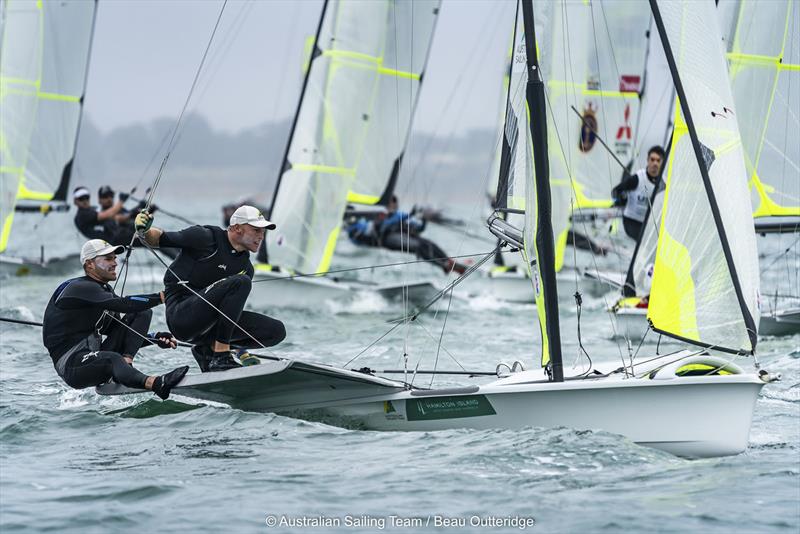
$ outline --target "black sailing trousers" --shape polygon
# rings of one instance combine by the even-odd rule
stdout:
[[[102,384],[113,378],[118,383],[131,388],[144,389],[147,376],[133,367],[124,360],[123,355],[134,357],[145,341],[142,336],[146,337],[152,316],[152,311],[148,309],[140,312],[126,314],[121,319],[129,329],[113,320],[103,332],[108,334],[99,351],[91,351],[87,348],[78,351],[68,359],[63,378],[68,385],[76,389],[81,389]]]
[[[247,275],[239,274],[217,281],[200,293],[208,302],[193,294],[189,295],[178,301],[167,302],[166,320],[172,334],[180,340],[199,345],[211,345],[214,341],[247,348],[269,347],[281,342],[286,336],[285,328],[282,322],[264,315],[243,310],[252,286],[252,281]],[[230,320],[226,319],[219,312],[223,312]],[[215,310],[210,303],[220,311]],[[231,320],[241,327],[234,325]]]

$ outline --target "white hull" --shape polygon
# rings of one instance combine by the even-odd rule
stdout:
[[[800,309],[778,311],[770,314],[762,314],[758,330],[759,335],[772,336],[788,336],[800,333]],[[648,330],[647,313],[647,308],[624,308],[609,312],[614,315],[617,326],[617,336],[633,340],[640,340]]]
[[[668,381],[623,378],[504,386],[501,381],[466,392],[405,392],[396,394],[390,401],[342,405],[325,409],[328,413],[354,421],[364,428],[378,430],[426,431],[457,428],[473,428],[478,429],[564,426],[580,430],[600,430],[622,435],[641,445],[657,448],[680,456],[701,457],[738,454],[746,449],[755,402],[763,383],[755,375],[731,377],[718,376],[708,377],[678,378]],[[493,414],[469,416],[470,411],[481,412],[491,407]]]
[[[0,276],[22,276],[33,275],[37,276],[52,275],[60,275],[80,271],[80,266],[79,255],[75,254],[64,257],[54,258],[44,261],[0,255]]]
[[[501,273],[481,273],[476,275],[479,279],[474,283],[467,286],[471,296],[486,294],[504,302],[523,303],[534,303],[534,293],[533,286],[529,277],[519,272],[512,271]],[[570,269],[566,269],[557,274],[557,282],[559,299],[573,301],[576,285],[576,272]],[[578,273],[577,280],[579,290],[593,297],[601,297],[614,288],[604,281],[597,279],[587,278]]]
[[[788,336],[800,333],[800,309],[790,309],[788,310],[779,310],[772,313],[764,314],[760,318],[759,331],[759,335],[782,336]]]
[[[746,449],[755,401],[765,382],[718,357],[684,355],[676,362],[650,374],[655,369],[636,368],[638,378],[615,375],[553,383],[546,380],[541,370],[517,372],[486,385],[444,390],[407,389],[404,383],[318,364],[287,360],[265,362],[260,365],[223,372],[189,375],[172,391],[176,394],[202,400],[221,402],[240,409],[276,413],[353,428],[393,431],[430,431],[459,428],[476,429],[567,426],[576,429],[600,430],[620,434],[639,444],[657,448],[680,456],[701,457],[737,454]],[[736,375],[677,376],[676,370],[681,365],[703,363],[710,368],[724,366]],[[103,394],[120,394],[134,392],[115,385],[103,385],[97,391]]]
[[[286,278],[290,275],[283,272],[268,272],[256,270],[253,281],[254,285],[248,300],[248,305],[257,309],[266,309],[272,307],[306,308],[317,307],[327,302],[346,302],[363,293],[373,293],[387,300],[400,300],[405,295],[413,305],[421,306],[428,303],[440,290],[430,281],[420,281],[401,284],[374,285],[355,281],[342,281],[327,277]]]
[[[648,330],[649,326],[647,319],[647,308],[622,308],[608,311],[614,316],[616,326],[616,336],[636,341],[641,340]]]

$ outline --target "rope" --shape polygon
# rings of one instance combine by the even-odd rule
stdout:
[[[187,282],[181,279],[162,259],[150,245],[146,241],[142,240],[145,246],[172,275],[178,280],[178,284],[189,290],[192,293],[210,306],[233,325],[251,339],[259,346],[264,349],[277,358],[267,347],[230,317],[200,294],[189,286]]]
[[[192,95],[196,87],[198,80],[212,43],[218,28],[228,0],[224,0],[215,24],[200,63],[197,69],[190,89],[170,138],[167,148],[167,152],[160,166],[146,202],[145,210],[149,211],[166,165],[173,149],[175,138],[179,131],[186,110]]]

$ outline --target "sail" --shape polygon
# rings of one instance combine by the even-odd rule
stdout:
[[[800,6],[793,0],[777,0],[766,2],[742,0],[736,10],[720,11],[721,18],[731,11],[735,22],[731,27],[728,56],[731,83],[740,126],[751,193],[754,217],[785,216],[800,216],[800,119],[797,112],[800,99]]]
[[[34,0],[14,0],[0,4],[0,34],[2,41],[0,48],[0,175],[0,252],[6,250],[12,237],[12,227],[15,209],[21,209],[21,205],[66,200],[81,114],[96,4],[92,1],[82,2],[45,2]]]
[[[658,332],[697,344],[735,353],[753,353],[757,336],[759,278],[758,263],[745,165],[736,109],[727,74],[727,66],[714,3],[686,0],[678,2],[650,0],[654,16],[680,101],[676,109],[675,131],[667,165],[665,198],[661,219],[648,317]]]
[[[612,207],[611,190],[618,182],[622,174],[620,166],[598,140],[598,133],[622,163],[627,164],[635,157],[634,150],[638,134],[636,130],[640,107],[640,93],[643,89],[650,15],[647,3],[624,0],[609,0],[601,2],[577,3],[581,18],[568,17],[569,25],[555,25],[553,29],[554,41],[571,52],[570,61],[561,65],[560,82],[580,84],[581,94],[575,106],[581,114],[583,121],[569,108],[569,134],[562,144],[568,144],[574,170],[573,175],[576,209]]]
[[[439,7],[439,0],[383,0],[367,2],[348,0],[331,0],[325,6],[293,132],[273,203],[271,218],[278,226],[268,237],[271,262],[305,272],[324,272],[329,269],[347,202],[373,205],[385,202],[397,177],[408,135]]]
[[[518,2],[512,58],[511,72],[503,134],[497,197],[498,210],[508,213],[524,213],[521,251],[534,291],[542,340],[541,365],[550,370],[553,380],[563,380],[559,334],[553,235],[551,216],[557,202],[550,199],[551,182],[549,177],[547,121],[542,73],[535,59],[533,8],[529,1]],[[531,72],[536,74],[536,79],[529,78]],[[498,223],[490,222],[490,228]]]
[[[652,199],[647,214],[643,223],[642,233],[634,251],[629,267],[623,292],[623,297],[644,296],[649,296],[652,283],[660,224],[664,198],[662,182]]]

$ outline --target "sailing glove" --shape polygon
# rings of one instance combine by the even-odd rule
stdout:
[[[148,231],[152,225],[153,217],[146,211],[142,211],[136,216],[134,225],[135,229],[138,233],[143,233]]]
[[[170,332],[155,332],[153,333],[148,333],[148,338],[155,344],[159,347],[165,349],[170,348],[174,349],[177,345],[177,341]]]

